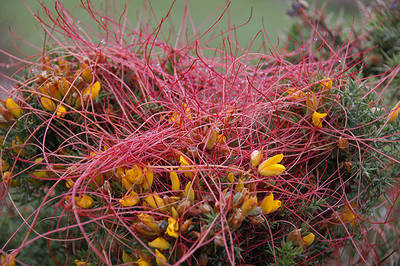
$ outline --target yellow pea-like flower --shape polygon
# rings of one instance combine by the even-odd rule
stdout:
[[[151,230],[155,232],[159,230],[158,224],[152,215],[151,217],[150,215],[141,213],[141,214],[138,215],[138,219],[144,224]]]
[[[8,98],[6,101],[5,106],[8,111],[16,118],[18,118],[22,116],[23,112],[23,110],[12,98]]]
[[[90,85],[84,89],[82,94],[83,98],[90,96],[92,100],[95,100],[98,96],[101,89],[101,85],[99,81],[97,81],[92,85]]]
[[[313,233],[309,233],[309,234],[303,237],[302,240],[302,244],[306,246],[310,246],[314,241],[315,239],[315,235]]]
[[[264,161],[260,164],[258,168],[258,172],[263,176],[275,176],[281,174],[286,168],[282,164],[278,164],[282,161],[283,157],[283,154],[278,154]]]
[[[388,116],[389,117],[388,122],[392,123],[393,122],[396,120],[400,112],[400,100],[392,109]]]
[[[15,260],[15,255],[12,255],[10,254],[5,256],[1,255],[0,258],[0,265],[9,266],[14,266],[16,265]]]
[[[134,167],[125,171],[125,176],[131,183],[139,185],[143,183],[143,180],[144,178],[142,169],[137,165],[135,163]]]
[[[169,249],[171,246],[169,242],[162,237],[159,237],[148,243],[150,247],[163,250]]]
[[[329,77],[325,77],[324,75],[323,79],[327,81],[322,81],[321,84],[323,85],[324,89],[327,89],[328,90],[332,88],[333,82],[331,78]]]
[[[56,104],[50,99],[46,97],[41,97],[41,99],[40,100],[42,105],[47,111],[52,112],[56,110]]]
[[[161,210],[164,206],[165,205],[164,200],[157,195],[152,195],[145,198],[144,199],[147,204],[152,208],[156,209],[161,208]]]
[[[211,150],[215,145],[217,143],[217,139],[218,135],[217,132],[215,128],[211,128],[209,132],[208,139],[207,137],[206,144],[206,148],[207,150]]]
[[[271,191],[270,195],[266,196],[263,200],[260,206],[262,209],[263,213],[268,214],[273,212],[277,210],[281,207],[281,201],[279,200],[274,200],[274,197],[272,192]]]
[[[0,158],[1,171],[6,171],[8,170],[10,166],[5,160],[1,159]]]
[[[67,110],[63,105],[59,105],[57,109],[57,112],[56,113],[58,117],[64,117],[67,111]]]
[[[306,94],[302,91],[295,87],[291,88],[289,88],[285,91],[288,93],[288,97],[293,100],[301,99],[302,98],[306,97]]]
[[[141,257],[140,256],[139,260],[136,261],[136,264],[138,264],[138,266],[152,266],[151,262],[146,259],[147,258]]]
[[[156,262],[158,266],[163,265],[167,265],[167,259],[157,248],[156,251]]]
[[[176,207],[171,207],[171,213],[173,218],[177,219],[179,216],[179,214],[175,208]]]
[[[80,72],[81,70],[82,72],[80,75],[86,82],[91,83],[93,79],[93,74],[90,68],[84,63],[83,63],[80,68]]]
[[[172,237],[177,238],[178,238],[178,233],[177,233],[179,230],[179,224],[177,220],[173,218],[168,218],[168,226],[166,230],[166,234]]]
[[[242,178],[239,178],[238,183],[235,188],[236,193],[237,192],[241,192],[244,188],[244,183]]]
[[[135,191],[131,191],[128,195],[126,195],[121,199],[119,201],[122,207],[130,207],[136,205],[139,201],[138,195]]]
[[[226,179],[230,182],[233,183],[234,181],[234,174],[231,172],[230,171],[227,175]]]
[[[184,197],[187,197],[189,201],[193,202],[194,201],[195,195],[194,191],[192,187],[192,183],[190,181],[186,186],[184,191],[183,193]]]
[[[250,158],[251,164],[254,168],[257,167],[260,162],[262,158],[262,151],[256,150],[255,150],[251,153]]]
[[[144,174],[143,179],[143,183],[142,185],[145,190],[149,191],[153,183],[154,178],[154,174],[152,169],[150,168],[144,168],[143,170]]]
[[[193,177],[193,172],[191,171],[187,171],[192,169],[191,167],[187,167],[190,165],[186,159],[181,155],[180,157],[180,161],[181,167],[180,167],[177,169],[181,171],[185,171],[184,174],[187,177],[192,179]]]
[[[173,191],[177,191],[180,190],[180,181],[178,176],[176,172],[175,171],[171,171],[170,174],[171,184],[171,188]]]
[[[327,113],[321,113],[314,111],[314,112],[312,116],[312,121],[314,126],[318,128],[321,128],[322,126],[322,119],[326,117],[327,115]]]
[[[85,194],[84,194],[80,197],[76,196],[75,198],[75,202],[77,206],[83,209],[87,209],[92,207],[94,204],[94,200],[89,196]]]
[[[314,92],[310,92],[312,93],[308,93],[306,99],[306,104],[308,108],[314,111],[317,109],[318,103],[316,96]]]
[[[255,196],[253,196],[245,200],[241,207],[242,213],[245,217],[246,216],[256,208],[257,204],[257,197]]]

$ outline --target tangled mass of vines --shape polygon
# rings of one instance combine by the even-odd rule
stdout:
[[[1,144],[2,214],[16,217],[17,225],[0,243],[2,263],[31,263],[22,259],[26,250],[40,244],[45,255],[53,264],[90,265],[161,265],[292,264],[313,262],[334,257],[344,245],[354,247],[361,261],[365,262],[374,245],[358,245],[366,242],[366,233],[378,222],[372,213],[383,201],[388,187],[399,175],[399,104],[387,107],[381,97],[387,81],[396,76],[399,69],[387,72],[376,82],[362,76],[365,53],[359,51],[358,39],[350,39],[337,47],[311,22],[311,37],[291,50],[263,50],[253,53],[234,45],[229,31],[216,36],[222,40],[220,48],[210,48],[205,37],[213,28],[178,40],[173,47],[165,37],[163,25],[129,28],[122,17],[118,20],[102,16],[87,2],[81,2],[97,25],[96,31],[79,23],[57,2],[55,14],[43,6],[47,19],[37,17],[50,40],[37,60],[21,61],[19,71],[12,78],[16,86],[2,102]],[[324,40],[316,45],[315,39]]]

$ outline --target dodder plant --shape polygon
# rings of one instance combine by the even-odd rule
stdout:
[[[295,64],[285,60],[285,55],[247,52],[238,47],[239,55],[226,46],[213,50],[213,56],[206,58],[207,41],[196,35],[174,48],[161,38],[162,23],[153,30],[146,26],[131,29],[110,17],[101,16],[88,2],[81,3],[101,29],[97,32],[82,29],[60,4],[56,4],[57,14],[45,8],[48,20],[37,18],[55,44],[28,67],[26,74],[18,79],[15,89],[3,103],[2,156],[3,196],[7,207],[16,210],[27,230],[20,226],[1,247],[4,261],[19,260],[27,249],[45,238],[52,261],[63,264],[131,264],[146,265],[182,264],[186,265],[229,264],[294,264],[322,259],[344,245],[356,245],[374,220],[369,214],[381,201],[385,189],[399,173],[398,107],[388,112],[366,83],[358,78],[346,63],[352,56],[350,46],[331,47],[325,42],[330,51],[330,58],[317,60],[311,55],[298,54],[303,58]],[[32,207],[23,213],[20,208]]]

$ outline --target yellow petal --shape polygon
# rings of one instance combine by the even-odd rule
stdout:
[[[237,192],[241,192],[244,188],[244,183],[242,178],[240,178],[237,185],[236,184],[235,191]]]
[[[16,265],[15,260],[15,255],[12,255],[10,254],[5,256],[1,255],[0,258],[0,265],[9,266],[14,266]]]
[[[131,183],[139,185],[143,183],[143,174],[142,170],[139,166],[135,164],[133,168],[130,169],[125,171],[125,176]]]
[[[264,161],[260,164],[258,168],[259,170],[263,168],[271,165],[276,164],[281,162],[284,156],[283,154],[278,154]]]
[[[63,105],[59,105],[57,109],[57,116],[60,117],[64,117],[67,111],[67,110]]]
[[[47,111],[52,112],[56,110],[56,106],[54,102],[50,99],[46,97],[42,97],[40,100],[42,105]]]
[[[22,116],[23,112],[22,108],[11,98],[7,98],[5,106],[10,113],[16,118],[20,118],[18,117]]]
[[[125,189],[128,190],[132,187],[133,184],[125,177],[122,177],[122,184]]]
[[[176,219],[172,218],[169,218],[168,221],[168,226],[166,232],[166,234],[172,237],[177,238],[178,238],[178,233],[177,233],[179,229],[179,225]]]
[[[75,197],[75,202],[77,206],[84,209],[91,208],[94,204],[94,200],[89,196],[85,194],[80,197]]]
[[[206,148],[207,150],[211,150],[215,145],[217,141],[217,136],[218,136],[216,131],[215,128],[211,128],[209,132],[209,133],[206,143]]]
[[[191,182],[189,182],[186,186],[184,191],[183,193],[184,197],[187,197],[189,201],[193,202],[195,197],[194,190],[193,190]]]
[[[307,94],[306,103],[307,107],[312,110],[316,110],[318,105],[317,99],[315,93],[313,92]]]
[[[319,113],[315,111],[312,116],[312,121],[314,126],[318,128],[321,128],[322,126],[322,119],[326,117],[327,115],[327,113]]]
[[[262,158],[262,151],[256,150],[251,153],[250,158],[251,163],[254,168],[257,167],[260,162],[260,161]]]
[[[193,177],[193,172],[191,171],[187,171],[192,169],[193,168],[189,167],[188,168],[189,164],[185,158],[181,155],[180,157],[180,161],[181,167],[177,168],[179,169],[177,170],[184,171],[184,175],[187,177],[192,179]]]
[[[162,237],[159,237],[148,243],[150,247],[163,250],[169,249],[171,246],[169,242]]]
[[[261,204],[261,207],[263,211],[263,213],[268,214],[273,212],[277,210],[281,207],[281,201],[279,200],[274,200],[274,197],[272,192],[271,191],[270,195],[266,196],[263,200]]]
[[[121,199],[119,201],[121,205],[121,206],[126,207],[130,207],[136,205],[139,201],[138,194],[136,192],[132,191],[129,193],[130,194],[125,196]]]
[[[285,171],[286,167],[280,164],[274,164],[267,167],[265,167],[260,170],[259,171],[260,175],[265,176],[275,176],[280,174]]]
[[[179,214],[175,208],[176,207],[171,207],[171,213],[173,218],[177,219],[179,216]]]
[[[392,122],[396,120],[400,112],[400,100],[392,109],[388,116],[389,117],[388,122],[392,123]]]
[[[323,79],[327,81],[322,81],[321,84],[325,87],[323,88],[328,90],[332,88],[333,83],[331,78],[327,77],[324,76]]]
[[[244,201],[244,202],[241,207],[242,213],[245,216],[247,216],[250,212],[254,210],[257,205],[257,197],[255,196],[253,196]]]
[[[93,74],[91,70],[87,65],[83,63],[80,68],[81,73],[80,75],[87,83],[91,83],[93,79]]]
[[[161,208],[163,208],[165,204],[162,198],[161,198],[157,195],[152,195],[145,198],[144,199],[147,204],[152,208],[156,209]]]
[[[143,183],[142,185],[144,189],[148,191],[151,187],[153,183],[154,178],[154,174],[152,169],[150,168],[144,168],[144,178]]]
[[[131,256],[124,250],[123,249],[122,255],[122,259],[123,263],[126,263],[133,262],[133,260],[132,256]]]
[[[158,224],[154,218],[154,217],[147,214],[143,214],[143,213],[138,215],[139,220],[148,227],[151,231],[158,232],[159,230]]]
[[[158,266],[161,265],[167,265],[167,259],[157,248],[156,251],[156,262]]]
[[[226,178],[227,178],[228,181],[232,183],[234,182],[234,174],[231,172],[229,172]]]
[[[175,171],[171,171],[170,174],[171,184],[171,188],[173,191],[177,191],[180,190],[180,181],[178,176],[176,172]]]
[[[313,233],[309,233],[308,235],[302,238],[302,241],[303,245],[308,246],[309,246],[314,242],[315,236]]]
[[[144,258],[140,257],[140,259],[135,262],[139,265],[137,266],[152,266],[151,262],[150,262]]]
[[[101,85],[99,81],[96,81],[92,86],[90,85],[83,90],[82,96],[85,98],[85,96],[89,96],[90,94],[91,99],[94,100],[97,98],[101,88]]]

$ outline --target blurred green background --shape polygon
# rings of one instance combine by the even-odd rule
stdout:
[[[274,46],[284,42],[286,38],[285,34],[293,21],[286,13],[294,1],[286,0],[233,0],[230,4],[229,13],[217,24],[215,34],[227,29],[228,21],[233,25],[239,25],[245,23],[252,13],[252,18],[248,24],[236,31],[238,42],[242,47],[247,48],[255,35],[265,24],[265,29]],[[43,17],[43,12],[37,0],[0,0],[0,48],[10,53],[21,57],[28,56],[42,51],[44,33],[42,29],[28,9],[29,8],[33,13]],[[215,22],[225,6],[230,1],[222,0],[177,0],[163,29],[167,34],[171,28],[170,25],[174,25],[175,34],[180,30],[186,2],[188,3],[194,27],[198,28],[203,25],[203,29]],[[167,12],[173,1],[169,0],[96,0],[92,1],[96,8],[109,15],[119,16],[124,8],[127,7],[129,20],[134,27],[139,17],[150,17],[149,6],[151,5],[157,19],[152,18],[153,23],[160,20]],[[355,0],[330,0],[326,1],[319,1],[319,5],[327,3],[327,9],[337,17],[342,10],[346,19],[350,24],[353,18],[358,16]],[[74,17],[82,23],[91,23],[87,12],[81,8],[81,0],[59,0],[69,10]],[[0,52],[0,73],[11,74],[13,70],[6,67],[12,65],[12,60]],[[41,0],[50,10],[54,11],[55,0]],[[259,37],[252,49],[254,51],[262,43]],[[5,79],[0,76],[0,83],[4,89]],[[143,12],[145,5],[147,11]],[[311,3],[316,1],[307,1]]]

